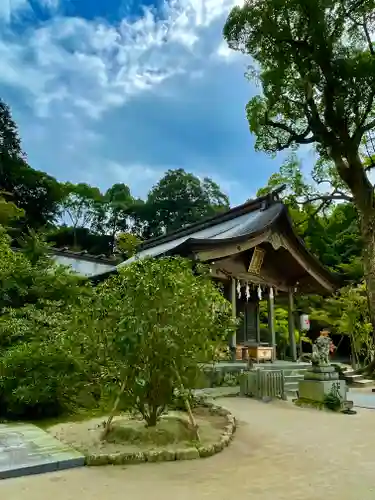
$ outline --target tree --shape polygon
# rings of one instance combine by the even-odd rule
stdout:
[[[4,228],[0,227],[0,316],[8,308],[16,309],[29,304],[36,304],[39,300],[52,301],[60,301],[61,305],[63,300],[75,300],[78,294],[82,293],[83,288],[79,285],[84,283],[83,278],[75,275],[64,267],[56,265],[48,253],[48,248],[39,235],[32,233],[27,237],[23,238],[21,242],[22,249],[16,251],[11,248],[9,236],[5,232]]]
[[[36,234],[31,234],[24,242],[23,251],[14,251],[10,246],[10,239],[2,229],[0,236],[0,416],[25,419],[57,415],[72,408],[72,403],[77,404],[80,394],[88,395],[95,385],[97,369],[97,349],[92,350],[93,342],[90,344],[85,341],[85,329],[86,319],[92,306],[91,297],[91,286],[65,268],[55,265],[45,252],[45,246]]]
[[[110,255],[112,251],[112,242],[110,236],[92,231],[88,228],[84,227],[77,227],[74,231],[72,227],[62,226],[58,227],[55,227],[49,230],[46,234],[46,240],[52,245],[58,248],[77,248],[81,250],[86,250],[89,254],[96,255]]]
[[[363,364],[367,365],[373,358],[375,346],[372,335],[372,327],[368,311],[368,307],[366,290],[364,284],[360,284],[356,286],[346,287],[340,290],[338,294],[333,297],[328,298],[323,302],[322,307],[311,311],[311,318],[316,319],[327,326],[330,326],[333,332],[349,336],[351,348],[352,360],[352,364],[356,368]]]
[[[202,180],[190,173],[185,172],[182,168],[175,170],[169,170],[156,186],[150,191],[143,211],[148,221],[148,237],[153,236],[157,236],[161,234],[171,232],[192,223],[200,220],[204,217],[209,217],[226,210],[229,208],[229,201],[227,196],[222,193],[218,185],[210,179],[206,178]]]
[[[267,193],[284,184],[285,188],[280,195],[283,201],[287,205],[297,231],[313,254],[317,256],[324,265],[334,271],[340,273],[349,280],[359,282],[363,279],[363,267],[361,263],[362,244],[358,219],[358,213],[353,203],[345,202],[339,202],[325,199],[321,200],[319,192],[319,179],[314,176],[308,182],[303,173],[301,162],[293,155],[282,164],[279,172],[272,174],[266,186],[258,191],[259,196]],[[328,174],[325,178],[326,182],[335,182]]]
[[[134,199],[131,194],[129,187],[122,183],[120,184],[115,184],[107,190],[101,202],[97,204],[97,211],[95,227],[100,233],[109,235],[111,240],[111,251],[113,252],[115,244],[116,236],[120,231],[125,231],[130,227],[131,229],[131,220],[130,216],[134,203]]]
[[[75,249],[77,246],[77,228],[83,228],[89,226],[93,221],[95,217],[95,209],[97,205],[103,199],[99,189],[84,183],[74,184],[68,182],[62,186],[64,197],[61,203],[61,216],[63,220],[66,216],[70,221],[73,232],[73,245]]]
[[[129,258],[137,253],[137,249],[141,243],[142,240],[136,235],[131,233],[120,233],[116,240],[116,250],[125,256],[125,258]]]
[[[5,154],[10,156],[13,158],[24,158],[24,154],[21,148],[21,142],[19,136],[17,127],[11,115],[10,109],[2,99],[0,99],[0,154]]]
[[[25,216],[20,220],[20,226],[23,231],[28,228],[39,229],[53,223],[59,212],[59,205],[63,195],[60,185],[54,178],[42,172],[36,171],[26,164],[23,160],[13,159],[8,156],[0,154],[0,190],[4,192],[4,196],[6,200],[14,203],[25,212]]]
[[[25,156],[21,149],[21,145],[16,124],[13,120],[8,106],[0,99],[0,189],[6,201],[12,202],[25,212],[24,217],[18,221],[21,229],[29,228],[38,229],[53,221],[58,212],[58,207],[62,194],[59,183],[53,178],[44,173],[32,169],[26,162]]]
[[[14,203],[8,202],[0,195],[0,226],[6,227],[10,225],[12,221],[20,219],[24,215],[24,211],[18,208]]]
[[[236,7],[231,11],[224,29],[224,36],[231,48],[251,55],[256,65],[249,73],[260,81],[264,93],[251,99],[247,106],[247,115],[251,132],[256,135],[256,148],[267,152],[274,153],[291,147],[296,148],[302,145],[314,144],[320,155],[317,171],[322,175],[329,170],[335,183],[331,192],[319,197],[353,202],[360,216],[361,232],[364,248],[364,268],[373,329],[375,335],[375,213],[374,192],[362,154],[362,145],[366,137],[375,127],[375,48],[370,36],[374,13],[374,0],[316,0],[309,2],[302,0],[247,0],[242,7]]]
[[[213,282],[205,268],[196,267],[194,271],[192,261],[176,258],[141,260],[122,268],[118,275],[111,278],[98,287],[100,299],[95,309],[97,316],[106,318],[99,328],[105,328],[105,333],[99,333],[107,339],[108,351],[107,355],[114,364],[113,377],[118,379],[120,390],[116,403],[121,399],[126,407],[141,414],[148,426],[155,426],[159,418],[173,401],[175,390],[191,391],[200,369],[200,363],[212,361],[219,345],[226,341],[236,326],[236,321],[232,318],[230,305]],[[98,335],[98,326],[94,326],[93,335]],[[106,429],[110,430],[111,416]]]

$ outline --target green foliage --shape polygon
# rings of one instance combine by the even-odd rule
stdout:
[[[277,333],[277,345],[280,357],[285,358],[287,348],[290,344],[289,331],[288,317],[288,313],[287,309],[280,307],[275,307],[274,312],[274,318],[275,330]],[[260,326],[263,330],[268,328],[268,319],[267,302],[263,300],[260,304]],[[300,333],[296,328],[294,332],[297,345],[300,340]]]
[[[354,3],[350,0],[315,0],[309,3],[302,0],[262,0],[258,2],[247,2],[241,7],[236,7],[231,11],[224,29],[224,36],[231,48],[251,55],[258,69],[251,72],[259,79],[262,86],[263,95],[252,98],[247,107],[250,128],[257,136],[257,148],[268,151],[276,151],[292,145],[319,143],[320,148],[329,158],[333,153],[328,147],[337,148],[339,142],[346,141],[339,126],[344,125],[348,138],[353,136],[353,147],[356,140],[357,146],[366,129],[374,127],[374,115],[375,62],[373,44],[366,36],[366,29],[371,30],[370,26],[374,7],[372,0]]]
[[[317,319],[331,328],[333,332],[349,336],[351,345],[352,352],[353,364],[357,365],[370,362],[374,356],[374,344],[372,334],[372,326],[370,320],[366,290],[365,284],[342,288],[335,296],[325,299],[321,308],[312,310],[311,315],[311,319]]]
[[[24,241],[24,249],[19,251],[11,250],[9,237],[0,229],[0,253],[2,257],[0,261],[0,312],[8,308],[18,308],[31,303],[35,303],[42,299],[59,301],[74,300],[82,291],[78,285],[82,283],[83,279],[73,274],[60,266],[56,266],[52,260],[47,254],[44,244],[36,235],[29,237],[28,241]]]
[[[324,406],[328,409],[332,411],[340,411],[342,404],[342,400],[341,398],[338,390],[334,384],[329,393],[325,395],[324,400]]]
[[[375,252],[375,224],[374,191],[364,155],[363,141],[375,130],[375,50],[372,38],[374,5],[374,0],[355,2],[351,0],[261,0],[245,2],[242,7],[236,7],[231,11],[224,29],[224,36],[230,48],[240,51],[252,57],[254,66],[249,72],[249,77],[257,80],[263,93],[252,98],[246,108],[250,130],[256,137],[256,148],[271,153],[287,149],[295,150],[302,145],[314,145],[320,157],[313,170],[312,176],[319,188],[315,192],[323,207],[328,201],[344,200],[355,205],[361,220],[361,233],[364,250],[364,268],[368,290],[372,324],[375,325],[375,262],[373,257]]]
[[[73,241],[75,248],[77,245],[77,240],[76,231],[78,227],[84,227],[88,226],[93,222],[95,215],[95,206],[103,199],[99,189],[88,185],[84,183],[74,184],[68,182],[62,185],[62,188],[64,195],[60,205],[62,219],[68,218],[73,228],[74,242]]]
[[[182,169],[169,170],[154,188],[150,192],[143,210],[146,216],[148,223],[148,236],[157,236],[166,232],[171,232],[206,217],[215,215],[229,208],[229,201],[227,196],[222,193],[218,185],[210,179],[206,178],[202,181],[192,174],[186,172]]]
[[[109,256],[112,252],[112,239],[110,235],[96,233],[85,227],[72,228],[72,227],[61,226],[59,227],[53,228],[46,233],[46,241],[58,248],[62,248],[66,247],[71,249],[75,248],[81,250],[86,250],[89,254],[96,255],[104,254]]]
[[[286,185],[286,190],[281,194],[283,202],[287,205],[295,227],[297,231],[313,254],[328,268],[340,274],[344,275],[346,279],[357,282],[363,279],[363,265],[361,259],[363,244],[360,232],[358,212],[352,203],[344,203],[334,204],[334,200],[327,200],[319,193],[320,179],[308,182],[303,176],[301,164],[293,155],[282,165],[279,172],[271,176],[266,187],[260,190],[258,194],[267,193],[281,184]],[[332,175],[328,172],[325,178],[327,183],[332,183]]]
[[[117,236],[116,243],[116,250],[122,254],[127,258],[129,258],[136,254],[138,248],[142,241],[137,235],[130,233],[121,233]]]
[[[130,220],[129,214],[131,213],[135,201],[131,194],[128,186],[124,184],[115,184],[106,191],[101,202],[96,205],[96,210],[94,228],[101,234],[108,234],[111,239],[111,249],[113,253],[115,243],[115,238],[119,231],[127,231]]]
[[[81,367],[72,353],[64,351],[63,346],[51,339],[47,341],[36,341],[19,343],[6,350],[1,357],[0,378],[0,397],[1,413],[12,418],[26,418],[30,419],[52,417],[72,410],[72,404],[80,387],[84,385]]]
[[[101,336],[106,338],[107,355],[112,361],[113,377],[122,382],[122,405],[139,412],[150,427],[155,425],[161,415],[172,402],[175,390],[189,390],[193,388],[200,371],[199,363],[212,361],[218,348],[234,330],[235,323],[231,315],[230,305],[215,286],[204,268],[193,271],[191,262],[183,259],[166,258],[158,260],[146,259],[122,268],[118,276],[113,277],[98,287],[99,299],[96,309],[96,314],[103,318],[105,312],[112,315],[99,325]],[[98,327],[92,334],[98,335]]]
[[[85,312],[92,305],[91,288],[81,279],[62,267],[54,265],[46,253],[44,244],[35,234],[27,237],[21,252],[10,249],[9,238],[3,231],[0,235],[0,252],[2,256],[0,260],[0,415],[15,418],[36,418],[55,415],[68,410],[76,403],[83,391],[87,393],[95,391],[96,364],[97,356],[85,342],[84,324]]]
[[[0,226],[6,227],[10,225],[14,221],[19,219],[24,216],[24,211],[16,206],[13,202],[7,202],[4,198],[0,196]]]
[[[21,143],[16,125],[12,117],[8,106],[0,99],[0,189],[6,201],[14,203],[20,209],[24,211],[23,217],[19,221],[17,225],[23,229],[28,228],[38,229],[53,221],[58,212],[58,205],[62,197],[62,193],[59,183],[53,178],[44,173],[34,170],[27,164],[24,153],[21,149]]]

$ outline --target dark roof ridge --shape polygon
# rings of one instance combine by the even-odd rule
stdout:
[[[231,219],[256,210],[267,208],[270,204],[277,203],[282,203],[279,199],[278,195],[286,186],[282,186],[261,197],[256,198],[234,207],[224,212],[211,217],[205,218],[173,232],[147,240],[139,248],[140,251],[153,247],[161,243],[165,243],[172,240],[188,235],[192,233]]]

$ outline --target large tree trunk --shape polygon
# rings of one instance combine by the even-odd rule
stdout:
[[[349,148],[346,159],[342,157],[341,152],[333,150],[331,152],[331,156],[335,163],[338,172],[341,178],[347,185],[353,196],[354,203],[359,213],[361,221],[361,234],[363,241],[363,254],[364,274],[367,291],[367,295],[370,319],[373,327],[373,338],[375,342],[375,205],[374,188],[368,177],[358,152]],[[372,373],[375,371],[375,358],[365,370]]]
[[[375,214],[373,213],[362,216],[361,227],[364,248],[363,253],[364,274],[365,278],[370,318],[373,328],[373,340],[375,344]],[[369,374],[373,374],[375,370],[375,357],[366,368],[365,372]]]
[[[364,272],[367,290],[367,295],[368,299],[370,316],[373,327],[374,340],[375,342],[375,213],[372,213],[362,217],[362,225],[361,223],[364,249],[363,247],[363,256]]]

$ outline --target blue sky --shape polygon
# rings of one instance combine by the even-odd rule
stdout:
[[[171,0],[166,2],[106,0],[0,0],[0,96],[10,105],[19,127],[24,147],[32,167],[46,171],[63,181],[88,182],[104,190],[116,182],[126,182],[134,195],[143,197],[168,168],[183,168],[200,176],[211,176],[230,197],[232,205],[241,203],[254,194],[280,166],[283,157],[272,159],[261,153],[254,153],[254,141],[249,132],[245,114],[245,104],[257,90],[243,77],[249,59],[228,50],[222,38],[222,29],[227,15],[236,0]]]

